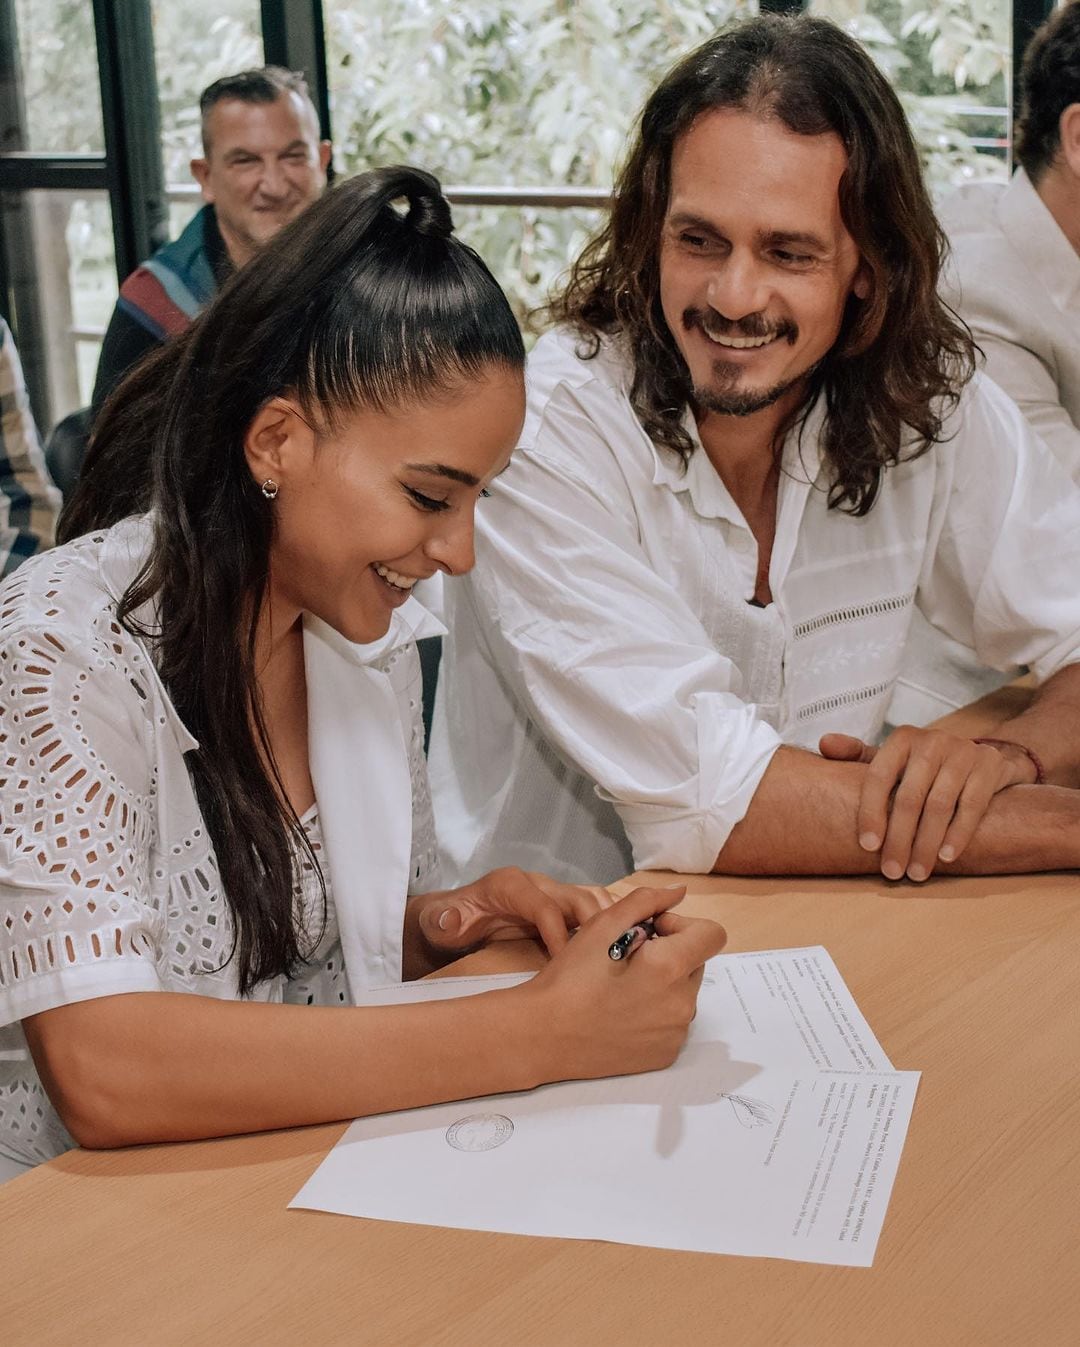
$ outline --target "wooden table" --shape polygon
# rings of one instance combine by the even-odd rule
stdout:
[[[49,1344],[354,1343],[383,1347],[577,1347],[734,1343],[741,1347],[1074,1346],[1080,1339],[1080,1071],[1080,882],[1072,875],[1018,879],[946,879],[918,888],[875,880],[693,880],[684,910],[723,919],[733,951],[821,943],[830,951],[894,1065],[925,1072],[874,1268],[850,1269],[370,1222],[285,1207],[343,1130],[339,1125],[258,1136],[106,1153],[73,1152],[0,1188],[1,1343]],[[513,949],[470,959],[474,969],[514,961]]]

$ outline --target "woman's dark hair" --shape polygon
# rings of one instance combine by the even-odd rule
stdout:
[[[1054,11],[1049,18],[1035,33],[1024,53],[1020,78],[1020,114],[1015,133],[1015,153],[1032,182],[1036,184],[1052,163],[1060,147],[1060,119],[1067,106],[1080,101],[1080,1],[1072,0]]]
[[[153,508],[153,542],[146,564],[118,604],[119,620],[155,642],[155,663],[179,715],[200,746],[186,757],[237,928],[234,950],[242,994],[266,978],[295,970],[304,956],[292,899],[295,848],[314,859],[275,769],[259,702],[253,656],[256,625],[267,581],[275,509],[253,480],[244,455],[244,435],[259,409],[277,395],[291,395],[314,426],[331,428],[355,410],[384,410],[454,392],[496,366],[523,369],[523,339],[504,295],[479,256],[452,236],[451,213],[435,179],[423,171],[401,167],[376,170],[338,185],[291,223],[230,281],[193,327],[161,349],[117,388],[103,408],[79,487],[61,522],[64,539],[113,524],[130,513]],[[157,615],[154,629],[136,628],[135,612],[149,602]]]
[[[718,34],[678,63],[649,98],[616,189],[610,217],[573,266],[567,286],[544,313],[575,328],[584,340],[584,355],[596,355],[602,334],[622,338],[634,362],[631,397],[636,413],[654,442],[688,459],[694,446],[681,421],[693,392],[687,368],[663,317],[660,295],[660,246],[675,144],[702,114],[731,107],[774,119],[798,135],[836,134],[849,154],[839,188],[841,212],[872,283],[867,300],[850,297],[838,341],[811,378],[808,399],[794,421],[822,394],[827,410],[822,446],[832,473],[828,504],[862,516],[873,506],[884,467],[900,460],[905,427],[915,434],[906,456],[915,457],[939,439],[944,421],[975,366],[970,332],[937,297],[937,280],[946,245],[925,188],[916,147],[898,99],[867,53],[833,23],[815,17],[761,15]]]

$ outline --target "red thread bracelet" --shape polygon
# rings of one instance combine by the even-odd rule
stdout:
[[[1036,779],[1035,784],[1045,784],[1046,775],[1041,761],[1034,751],[1025,745],[1015,741],[995,738],[981,737],[973,739],[974,743],[997,747],[1009,747],[1017,749],[1026,754],[1036,770]]]

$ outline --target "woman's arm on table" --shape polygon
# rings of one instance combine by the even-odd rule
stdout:
[[[223,1001],[185,994],[129,993],[69,1004],[23,1020],[27,1040],[50,1097],[76,1142],[92,1148],[203,1138],[325,1122],[535,1086],[544,1082],[660,1069],[676,1058],[693,1015],[703,963],[723,947],[725,932],[714,922],[682,918],[664,911],[680,899],[681,890],[639,889],[595,915],[535,978],[525,984],[476,996],[402,1006],[329,1008]],[[652,940],[621,964],[607,959],[607,948],[629,926],[660,911],[661,940]]]

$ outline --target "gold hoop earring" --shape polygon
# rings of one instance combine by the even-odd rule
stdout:
[[[273,479],[268,477],[261,485],[261,490],[264,497],[268,500],[273,500],[277,497],[279,490],[279,486]]]

